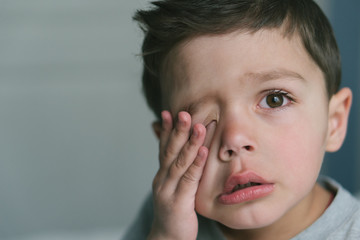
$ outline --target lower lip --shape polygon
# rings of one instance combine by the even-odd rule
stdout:
[[[238,204],[241,203],[256,200],[267,196],[273,192],[274,188],[274,184],[265,184],[261,185],[250,187],[227,194],[221,194],[219,197],[219,201],[221,204],[228,205]]]

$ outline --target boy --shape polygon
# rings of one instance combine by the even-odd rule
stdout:
[[[359,203],[345,190],[330,178],[318,179],[325,151],[333,152],[339,149],[345,137],[352,96],[350,89],[346,88],[339,90],[341,70],[339,54],[330,24],[318,6],[311,0],[165,0],[153,3],[155,7],[148,11],[138,11],[134,19],[139,21],[146,34],[142,49],[144,61],[143,83],[146,99],[159,120],[152,125],[160,143],[160,167],[153,181],[153,193],[124,239],[356,239],[360,239],[360,216]]]

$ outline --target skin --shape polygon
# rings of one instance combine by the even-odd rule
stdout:
[[[162,124],[154,123],[153,127],[160,140],[160,167],[153,181],[154,211],[155,215],[149,239],[196,239],[198,229],[196,212],[217,222],[227,239],[266,239],[289,239],[302,231],[319,218],[326,208],[332,195],[316,183],[322,163],[325,151],[336,151],[341,146],[346,133],[347,121],[352,99],[351,91],[345,87],[328,100],[323,74],[307,53],[296,35],[285,39],[279,30],[263,30],[255,33],[237,32],[213,36],[200,36],[185,42],[172,52],[168,59],[163,85],[165,100],[164,105],[168,110],[162,112]],[[226,205],[219,202],[219,196],[223,193],[225,184],[229,176],[247,172],[255,173],[274,185],[274,190],[265,197],[237,204]],[[275,98],[282,100],[279,105],[272,105],[271,101]]]

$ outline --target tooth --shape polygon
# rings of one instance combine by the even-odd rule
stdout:
[[[233,192],[234,192],[243,188],[244,187],[240,184],[239,184],[235,186]]]
[[[261,185],[260,183],[253,182],[249,182],[245,184],[239,184],[235,186],[232,192],[233,192],[244,189],[244,188],[248,188],[249,187]]]

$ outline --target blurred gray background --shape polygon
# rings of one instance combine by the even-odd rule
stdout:
[[[0,239],[38,239],[45,234],[64,234],[76,232],[79,240],[81,232],[89,232],[101,239],[120,236],[121,230],[133,220],[141,203],[150,190],[153,176],[157,168],[157,142],[151,131],[152,114],[147,108],[140,91],[141,59],[135,55],[140,52],[142,33],[131,19],[135,10],[149,6],[146,0],[0,0]],[[344,68],[344,85],[353,87],[354,93],[354,103],[351,116],[349,135],[341,152],[327,156],[323,172],[334,177],[354,193],[360,189],[360,130],[359,126],[360,110],[359,85],[360,73],[360,2],[356,0],[323,0],[319,2],[333,23],[342,53]]]

